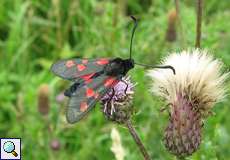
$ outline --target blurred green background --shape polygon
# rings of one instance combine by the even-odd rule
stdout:
[[[39,160],[67,159],[72,160],[101,160],[116,159],[110,149],[112,142],[110,136],[111,128],[117,127],[121,135],[122,143],[126,152],[125,160],[138,160],[142,157],[127,129],[107,121],[101,112],[99,105],[82,121],[74,125],[67,124],[65,117],[65,107],[68,100],[60,95],[69,83],[53,75],[49,70],[50,65],[57,60],[72,57],[120,57],[124,58],[128,57],[129,52],[130,32],[133,25],[128,15],[134,15],[140,20],[134,40],[133,57],[138,62],[149,64],[159,64],[162,57],[172,52],[194,47],[196,32],[195,34],[196,16],[195,1],[189,0],[180,1],[180,21],[176,21],[176,37],[174,32],[170,33],[168,27],[173,30],[173,10],[175,6],[174,0],[66,0],[0,0],[0,7],[0,125],[0,137],[22,137],[22,149],[23,159],[28,160],[34,159]],[[171,160],[176,158],[166,151],[162,142],[163,132],[167,124],[168,115],[159,111],[164,104],[157,97],[153,97],[148,91],[150,80],[144,76],[145,72],[143,68],[137,67],[129,73],[133,81],[138,82],[135,91],[134,106],[137,113],[133,118],[133,123],[152,158],[160,160]],[[204,8],[202,35],[202,47],[210,50],[212,54],[223,61],[227,70],[230,65],[230,1],[210,0],[205,2]],[[199,150],[192,156],[187,159],[194,160],[225,160],[230,159],[230,116],[229,97],[227,96],[225,101],[216,105],[214,109],[215,115],[207,119],[204,126],[202,143]],[[166,36],[173,36],[171,40]],[[230,86],[229,80],[226,86]]]

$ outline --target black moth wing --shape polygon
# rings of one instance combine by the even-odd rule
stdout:
[[[119,77],[116,77],[108,76],[104,74],[101,75],[93,79],[92,82],[85,85],[77,89],[76,92],[73,93],[70,98],[67,110],[67,115],[66,113],[67,121],[70,123],[74,123],[82,119],[95,105],[98,100],[102,97],[112,88],[119,82]]]
[[[51,71],[56,75],[64,79],[71,80],[73,81],[78,78],[82,76],[91,74],[102,71],[103,70],[105,65],[109,63],[111,61],[107,58],[88,59],[81,59],[75,58],[77,59],[61,60],[55,63],[51,66]]]

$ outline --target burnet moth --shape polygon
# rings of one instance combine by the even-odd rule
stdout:
[[[64,79],[72,81],[74,83],[64,92],[65,96],[70,97],[66,115],[68,123],[74,123],[80,120],[95,106],[96,102],[112,89],[120,81],[122,81],[122,77],[124,77],[130,69],[134,68],[135,64],[146,67],[156,68],[171,69],[175,75],[175,71],[173,67],[168,65],[166,66],[154,66],[137,63],[132,59],[132,44],[134,35],[137,25],[137,21],[135,17],[131,16],[132,20],[134,21],[134,25],[131,36],[130,47],[130,55],[128,59],[114,58],[110,59],[108,58],[86,59],[77,59],[61,60],[55,63],[51,67],[51,71],[56,75]]]

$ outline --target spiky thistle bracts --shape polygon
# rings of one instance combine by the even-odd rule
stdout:
[[[172,110],[170,114],[169,124],[165,130],[164,137],[164,143],[166,148],[172,153],[179,157],[185,157],[192,154],[193,153],[197,150],[201,142],[201,131],[203,124],[200,113],[195,111],[194,110],[192,103],[188,102],[182,95],[178,95],[178,98],[176,102],[171,106]]]
[[[133,84],[131,81],[129,76],[125,76],[127,77],[122,78],[122,80],[115,85],[108,93],[101,98],[102,109],[104,114],[107,119],[118,122],[119,123],[123,123],[130,118],[133,112],[132,103],[133,96],[134,92],[134,86],[137,84]]]
[[[165,131],[164,140],[166,148],[174,154],[180,157],[184,157],[190,155],[197,150],[201,141],[201,137],[202,121],[209,115],[214,104],[223,99],[225,95],[224,81],[228,77],[229,73],[223,73],[222,70],[223,65],[220,61],[214,58],[204,50],[195,49],[197,50],[191,50],[183,51],[180,53],[173,53],[163,60],[163,64],[172,65],[176,71],[176,75],[172,75],[168,70],[151,70],[147,73],[153,80],[152,92],[157,95],[165,99],[166,103],[169,104],[170,120],[169,124]]]

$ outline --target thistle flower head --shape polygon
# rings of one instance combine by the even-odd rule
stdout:
[[[164,64],[171,65],[176,69],[176,75],[173,75],[169,70],[151,70],[147,73],[153,80],[155,82],[152,88],[153,93],[163,98],[170,106],[170,121],[168,126],[165,131],[165,145],[168,150],[179,157],[184,157],[190,155],[196,151],[201,141],[201,130],[203,125],[202,122],[211,112],[211,108],[225,96],[225,89],[223,84],[229,73],[221,73],[222,65],[220,61],[215,59],[210,55],[208,55],[207,51],[196,49],[198,50],[184,51],[178,54],[174,53],[167,57],[163,62]]]
[[[120,81],[107,93],[101,98],[101,103],[103,106],[103,111],[105,116],[110,120],[115,121],[119,123],[123,123],[125,120],[129,119],[132,113],[132,109],[131,105],[134,92],[133,89],[135,85],[130,81],[130,77],[125,77]]]
[[[216,103],[223,99],[225,95],[225,89],[223,85],[224,80],[228,77],[228,73],[223,74],[221,73],[222,65],[221,61],[215,59],[205,51],[196,49],[198,50],[184,51],[178,54],[172,54],[163,61],[164,64],[172,65],[176,71],[176,75],[172,75],[170,71],[166,70],[150,70],[148,74],[153,80],[155,82],[153,86],[152,90],[155,94],[164,98],[168,103],[173,104],[178,98],[178,96],[182,96],[190,100],[201,113],[203,117],[203,115],[207,115],[210,110],[214,105]]]

